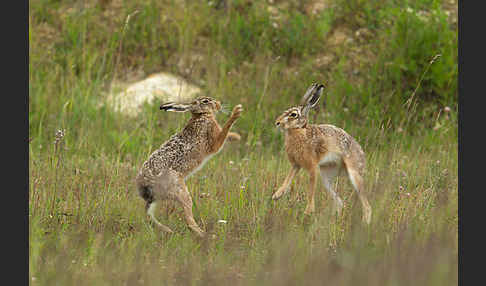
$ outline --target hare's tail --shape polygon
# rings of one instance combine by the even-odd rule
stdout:
[[[139,195],[149,204],[153,202],[154,201],[154,197],[153,192],[151,188],[147,186],[139,186],[138,191],[139,191]]]

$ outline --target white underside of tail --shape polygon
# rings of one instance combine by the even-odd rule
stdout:
[[[155,219],[155,212],[157,205],[157,203],[156,202],[152,202],[152,204],[151,202],[147,211],[147,214],[154,219]]]

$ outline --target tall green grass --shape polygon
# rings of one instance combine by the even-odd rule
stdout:
[[[330,1],[329,7],[316,15],[307,15],[301,6],[311,2],[276,1],[275,5],[289,4],[277,18],[267,10],[268,2],[259,1],[167,1],[31,1],[29,11],[29,278],[32,285],[97,285],[224,284],[259,285],[263,284],[414,285],[457,285],[458,246],[457,105],[457,28],[449,26],[440,1]],[[172,202],[166,202],[159,214],[161,220],[177,232],[169,236],[152,227],[145,216],[143,200],[138,197],[133,182],[137,170],[150,153],[182,127],[189,115],[160,112],[156,106],[147,105],[137,118],[128,118],[106,107],[98,107],[113,78],[123,79],[129,71],[141,69],[147,74],[162,70],[176,73],[201,86],[205,92],[232,106],[240,102],[246,110],[233,129],[243,135],[239,143],[230,143],[201,170],[187,181],[194,203],[193,210],[196,221],[209,233],[206,239],[197,239],[188,229],[182,218],[182,210]],[[367,154],[366,186],[373,213],[371,227],[361,225],[361,206],[345,177],[339,180],[338,191],[346,205],[341,217],[331,216],[330,199],[319,182],[316,203],[316,214],[308,220],[303,215],[308,179],[304,171],[296,177],[291,193],[277,202],[270,201],[271,195],[283,181],[290,167],[283,149],[283,136],[272,125],[279,112],[297,103],[309,84],[317,81],[326,83],[327,92],[321,105],[311,115],[311,122],[336,124],[355,136]],[[371,32],[365,43],[356,40],[338,47],[328,46],[328,39],[343,26],[355,32],[363,27]],[[324,67],[316,67],[316,59],[326,54],[334,54],[335,61]],[[374,57],[367,58],[353,52],[355,48],[370,49]],[[66,135],[56,141],[55,134],[60,128]],[[228,116],[220,113],[217,120],[224,121]],[[201,61],[193,61],[194,54],[201,55]],[[434,63],[429,63],[437,54],[442,55]]]

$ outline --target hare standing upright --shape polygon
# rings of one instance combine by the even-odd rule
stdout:
[[[305,214],[310,214],[315,211],[314,194],[316,186],[316,179],[319,170],[324,185],[334,201],[334,210],[339,214],[343,206],[343,202],[334,190],[334,179],[343,171],[347,174],[362,204],[363,216],[363,221],[370,224],[372,210],[366,197],[364,188],[365,154],[357,141],[342,129],[328,124],[317,125],[308,123],[308,111],[317,104],[324,88],[323,84],[312,84],[305,94],[300,106],[292,107],[283,112],[276,120],[275,124],[285,131],[285,147],[292,169],[285,179],[281,187],[271,197],[276,200],[289,191],[292,179],[302,167],[310,173],[310,186],[308,192],[308,199]]]
[[[215,113],[221,110],[221,102],[209,97],[199,97],[189,104],[173,103],[167,103],[160,106],[161,110],[177,112],[191,112],[192,116],[189,121],[180,133],[174,135],[157,150],[153,152],[143,164],[136,178],[136,184],[140,195],[146,202],[146,210],[151,219],[163,230],[167,232],[173,232],[170,228],[160,223],[155,217],[155,212],[158,200],[171,199],[180,203],[184,211],[185,220],[190,228],[201,237],[205,232],[199,228],[193,217],[192,208],[192,200],[185,183],[185,179],[202,167],[207,161],[220,150],[227,138],[239,139],[239,134],[228,132],[243,110],[241,105],[235,106],[229,119],[221,129],[215,118]]]

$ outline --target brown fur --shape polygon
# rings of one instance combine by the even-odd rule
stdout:
[[[214,114],[222,108],[220,102],[208,97],[201,97],[188,104],[167,103],[161,106],[162,110],[181,112],[190,111],[192,116],[181,132],[174,135],[157,150],[153,152],[143,164],[136,178],[136,183],[140,194],[147,202],[146,209],[152,220],[165,231],[172,232],[168,227],[163,225],[156,220],[153,213],[157,200],[170,199],[178,201],[183,208],[186,221],[190,228],[200,236],[204,233],[195,222],[192,213],[192,200],[185,184],[185,179],[200,168],[204,162],[221,149],[228,136],[231,127],[243,110],[240,104],[236,106],[227,122],[221,127],[216,120]]]
[[[303,106],[291,107],[277,118],[276,125],[282,128],[285,133],[285,149],[292,168],[281,187],[271,197],[276,200],[289,191],[292,179],[302,167],[308,172],[310,177],[310,184],[308,192],[308,200],[305,213],[311,215],[315,210],[314,196],[318,174],[320,172],[323,183],[335,202],[334,206],[339,214],[343,206],[342,201],[333,189],[334,178],[344,171],[351,181],[355,190],[358,194],[363,208],[363,220],[369,224],[371,219],[371,209],[364,191],[364,176],[366,165],[365,154],[357,141],[342,129],[332,125],[324,124],[320,125],[308,124],[307,112],[317,103],[321,92],[315,84],[309,89],[304,97],[305,102]]]

